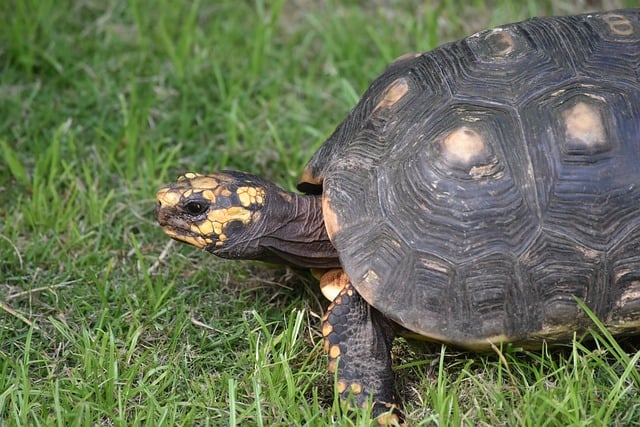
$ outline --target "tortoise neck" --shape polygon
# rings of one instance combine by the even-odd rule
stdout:
[[[283,191],[280,195],[282,202],[273,206],[274,224],[260,239],[259,244],[265,252],[263,260],[303,268],[331,268],[340,266],[337,252],[330,241],[325,227],[322,209],[322,196],[316,195],[302,195]]]

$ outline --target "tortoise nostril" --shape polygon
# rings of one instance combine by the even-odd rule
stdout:
[[[154,214],[155,218],[158,219],[160,218],[160,213],[162,208],[162,204],[161,201],[158,200],[155,205]]]

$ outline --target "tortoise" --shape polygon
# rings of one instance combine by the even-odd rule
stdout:
[[[391,366],[391,346],[395,335],[404,332],[474,351],[507,342],[529,348],[566,341],[592,327],[589,310],[615,335],[640,333],[640,8],[568,16],[536,18],[480,32],[425,53],[404,55],[390,64],[365,92],[361,100],[308,162],[295,192],[289,192],[260,177],[236,171],[225,171],[204,175],[188,172],[157,193],[156,218],[168,235],[224,258],[260,260],[313,270],[320,278],[320,287],[331,302],[321,322],[330,371],[335,372],[341,397],[361,406],[372,400],[374,415],[400,413]]]

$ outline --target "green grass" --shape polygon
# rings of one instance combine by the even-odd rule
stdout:
[[[327,374],[318,324],[325,305],[309,275],[260,264],[227,262],[170,241],[155,224],[152,215],[156,188],[183,172],[235,168],[262,174],[291,190],[307,159],[346,115],[368,84],[391,59],[407,51],[426,50],[479,29],[540,14],[564,14],[581,10],[569,2],[474,1],[414,2],[323,1],[31,0],[0,1],[0,264],[0,425],[97,425],[210,426],[370,425],[366,411],[342,416]],[[464,353],[398,340],[395,353],[399,390],[412,425],[514,425],[533,426],[640,425],[638,350],[621,349],[613,339],[600,332],[593,347],[575,343],[562,351],[520,352],[510,349],[487,355]]]

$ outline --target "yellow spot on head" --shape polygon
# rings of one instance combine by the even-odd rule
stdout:
[[[329,373],[335,373],[337,366],[337,360],[333,359],[328,362],[328,369]]]
[[[265,194],[263,188],[250,187],[239,187],[236,191],[237,194],[242,206],[247,207],[253,204],[262,204],[263,198]]]
[[[179,192],[173,191],[169,188],[165,188],[158,191],[157,195],[157,199],[161,204],[163,206],[176,206],[179,202],[181,197]]]
[[[211,221],[213,228],[213,232],[218,235],[221,235],[222,233],[222,223],[221,223],[217,221]]]
[[[362,391],[362,386],[358,383],[351,383],[350,388],[353,394],[360,394]]]
[[[198,224],[193,224],[189,227],[193,233],[199,234],[203,236],[207,236],[212,234],[213,232],[213,223],[206,220]]]
[[[216,199],[215,195],[212,190],[207,189],[202,192],[202,196],[206,199],[210,201],[211,203],[215,203]]]
[[[242,206],[247,207],[251,205],[251,198],[249,194],[245,192],[242,192],[238,191],[238,197]]]
[[[185,179],[183,178],[190,179],[194,179],[194,178],[202,176],[202,175],[196,173],[190,172],[188,172],[179,178],[180,181],[180,178]]]
[[[245,224],[249,223],[252,219],[252,214],[257,214],[257,212],[253,212],[243,207],[236,206],[232,206],[232,207],[220,209],[211,210],[208,214],[208,220],[219,223],[224,227],[224,225],[232,221],[239,221]]]
[[[337,390],[339,393],[343,393],[346,390],[347,386],[346,382],[343,380],[338,380],[337,383]]]
[[[192,180],[191,185],[195,188],[203,190],[210,189],[214,189],[218,188],[219,184],[218,180],[212,176],[203,175],[199,175]]]

